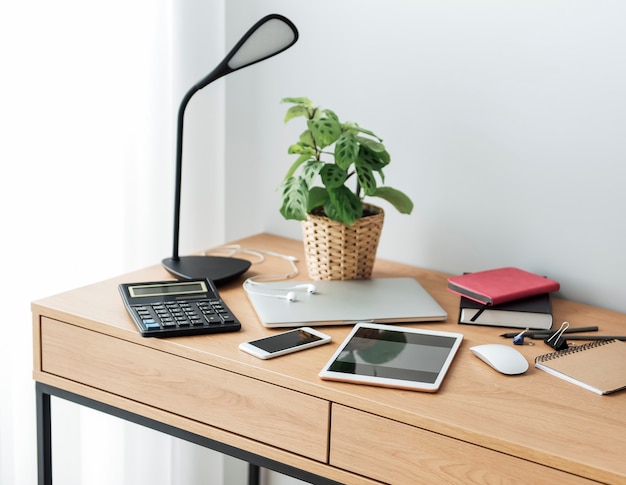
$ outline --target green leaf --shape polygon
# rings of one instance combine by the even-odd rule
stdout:
[[[299,105],[295,105],[288,109],[284,118],[284,123],[288,122],[292,119],[298,117],[308,117],[309,111],[305,106]]]
[[[375,178],[374,173],[367,164],[361,164],[357,162],[356,167],[356,172],[358,181],[361,188],[364,194],[368,196],[373,195],[376,190],[377,182]]]
[[[339,119],[337,115],[332,110],[328,109],[323,109],[318,111],[318,117],[325,117],[333,120],[339,123]]]
[[[299,142],[301,144],[304,146],[312,148],[314,151],[315,141],[312,134],[310,130],[306,130],[300,135]]]
[[[335,145],[335,150],[334,154],[336,163],[340,168],[347,170],[356,160],[359,152],[359,148],[356,137],[349,133],[345,133],[340,136]]]
[[[360,127],[357,123],[353,122],[347,122],[342,125],[344,129],[353,131],[354,132],[358,132],[371,136],[375,138],[380,142],[383,140],[379,137],[373,132],[364,128]]]
[[[384,175],[382,170],[385,165],[377,158],[377,154],[362,145],[359,152],[359,156],[355,162],[355,169],[358,181],[365,195],[372,196],[378,184],[374,173],[378,173],[381,179],[381,183],[384,183]]]
[[[332,144],[338,139],[341,134],[341,128],[339,123],[335,119],[326,117],[324,118],[314,119],[307,122],[309,130],[311,131],[315,141],[319,147],[323,148]]]
[[[304,150],[304,146],[300,143],[298,143],[291,145],[288,149],[288,154],[302,154]]]
[[[396,210],[403,214],[409,214],[412,212],[414,205],[410,198],[402,192],[396,189],[389,187],[378,187],[372,195],[373,196],[381,198],[393,205]]]
[[[280,208],[280,213],[285,219],[306,220],[306,216],[308,201],[308,188],[304,180],[300,177],[293,177],[285,180],[282,185],[282,204]]]
[[[324,204],[328,201],[329,197],[327,190],[321,187],[314,187],[310,189],[308,196],[308,203],[307,212],[312,212],[315,208],[324,206]]]
[[[365,156],[376,160],[384,166],[390,163],[390,156],[382,144],[367,138],[361,137],[357,137],[358,142],[359,142],[362,149],[367,152]]]
[[[332,164],[325,164],[320,173],[322,179],[322,183],[328,188],[330,189],[339,187],[343,185],[345,181],[347,176],[347,171],[343,170],[336,165]]]
[[[294,176],[295,173],[298,168],[304,163],[311,159],[311,155],[307,153],[303,153],[303,154],[299,156],[289,169],[285,177],[285,180],[289,179]]]
[[[316,160],[310,160],[303,168],[302,176],[304,180],[308,187],[310,187],[314,180],[321,172],[326,164],[323,162]]]
[[[380,171],[389,163],[384,161],[384,156],[381,160],[381,153],[371,151],[367,146],[361,145],[359,151],[358,160],[354,163],[359,164],[367,166],[371,170],[376,171]]]
[[[282,99],[281,98],[281,103],[287,103],[304,105],[308,107],[313,108],[314,106],[313,104],[308,98],[304,97],[287,97]]]
[[[382,143],[365,137],[359,136],[357,138],[360,144],[365,146],[373,152],[378,153],[386,152],[385,147]]]
[[[331,219],[352,226],[356,220],[362,217],[362,210],[363,212],[362,202],[356,195],[345,186],[342,186],[335,189],[328,189],[329,199],[324,208],[327,216]]]

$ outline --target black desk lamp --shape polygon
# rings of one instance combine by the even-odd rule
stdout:
[[[173,256],[162,261],[163,267],[179,279],[208,278],[218,284],[244,273],[250,266],[250,261],[229,257],[205,256],[189,256],[179,257],[179,240],[183,133],[184,114],[187,105],[194,94],[212,82],[230,73],[269,58],[291,47],[298,40],[298,31],[291,21],[281,15],[273,14],[263,18],[251,27],[215,69],[191,88],[184,97],[179,108],[177,130],[175,198]]]

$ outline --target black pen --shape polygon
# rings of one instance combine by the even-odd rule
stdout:
[[[559,330],[536,330],[534,331],[527,332],[523,335],[530,338],[542,338],[546,337]],[[565,330],[565,333],[572,333],[587,332],[598,331],[598,326],[590,326],[586,327],[571,327]],[[513,338],[521,332],[511,332],[502,334],[499,336],[506,338]]]
[[[626,336],[605,336],[597,335],[591,336],[575,335],[571,335],[564,338],[567,340],[617,340],[626,341]]]

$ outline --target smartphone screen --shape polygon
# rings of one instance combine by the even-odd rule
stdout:
[[[270,353],[272,353],[317,341],[322,340],[322,337],[308,332],[302,328],[290,331],[250,342],[251,344],[264,350]]]
[[[240,344],[240,349],[262,359],[270,358],[303,349],[327,343],[331,340],[330,336],[309,327],[304,327],[291,330],[282,333]]]

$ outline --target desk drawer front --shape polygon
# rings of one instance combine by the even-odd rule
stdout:
[[[333,404],[332,411],[330,464],[348,471],[362,474],[385,483],[562,483],[574,484],[591,482],[575,476],[464,442],[418,428],[342,406]]]
[[[153,349],[46,318],[42,318],[42,371],[72,380],[235,433],[323,462],[327,459],[329,405],[326,401]]]

